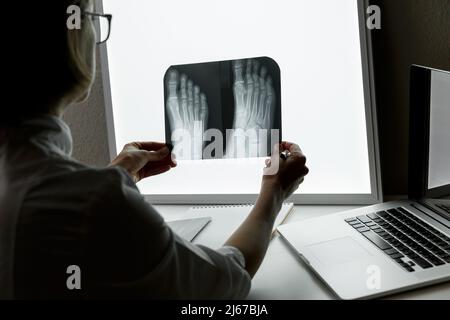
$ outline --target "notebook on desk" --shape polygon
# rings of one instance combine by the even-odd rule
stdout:
[[[217,227],[217,225],[223,224],[223,219],[227,220],[227,223],[233,231],[241,224],[248,215],[253,207],[253,205],[221,205],[199,206],[194,206],[189,209],[186,215],[186,219],[181,220],[169,221],[167,223],[176,234],[189,241],[193,241],[203,229],[207,229],[210,222]],[[292,211],[293,207],[293,203],[284,203],[277,217],[272,230],[272,236],[274,235],[278,226],[284,223],[284,222]]]
[[[190,242],[194,240],[197,235],[202,231],[211,220],[211,217],[204,217],[200,218],[196,218],[180,220],[176,220],[167,222],[167,224],[172,230],[175,233],[186,240],[190,241]]]

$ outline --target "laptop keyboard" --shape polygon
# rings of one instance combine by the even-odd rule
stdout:
[[[450,214],[450,206],[448,206],[441,204],[436,204],[437,207]]]
[[[444,265],[450,263],[450,238],[426,223],[405,209],[399,206],[399,208],[391,209],[347,219],[345,221],[365,237],[408,272],[412,272]]]

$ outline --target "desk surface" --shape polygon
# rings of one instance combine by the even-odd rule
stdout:
[[[252,283],[252,289],[247,299],[285,299],[289,300],[336,299],[336,297],[287,246],[277,234],[272,240],[264,260]],[[216,248],[222,244],[240,223],[243,218],[216,216],[212,214],[207,214],[213,218],[210,224],[193,242]],[[296,206],[286,223],[299,221],[341,211],[359,208],[356,206]],[[450,282],[396,295],[391,297],[395,299],[450,299]],[[184,205],[155,205],[157,209],[166,220],[184,219],[188,217],[188,209],[192,206]]]

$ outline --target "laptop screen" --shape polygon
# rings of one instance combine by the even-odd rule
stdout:
[[[431,87],[430,110],[429,146],[428,188],[432,189],[448,185],[450,185],[450,73],[431,71]]]
[[[450,196],[450,72],[415,65],[411,68],[410,109],[410,130],[409,161],[409,197],[413,199],[428,198],[438,198]]]

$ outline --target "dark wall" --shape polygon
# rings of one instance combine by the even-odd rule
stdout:
[[[382,16],[382,30],[372,31],[374,48],[374,63],[379,126],[383,188],[385,195],[407,194],[408,156],[408,144],[409,88],[409,67],[412,63],[440,69],[450,70],[450,0],[372,0],[370,3],[380,5]]]

